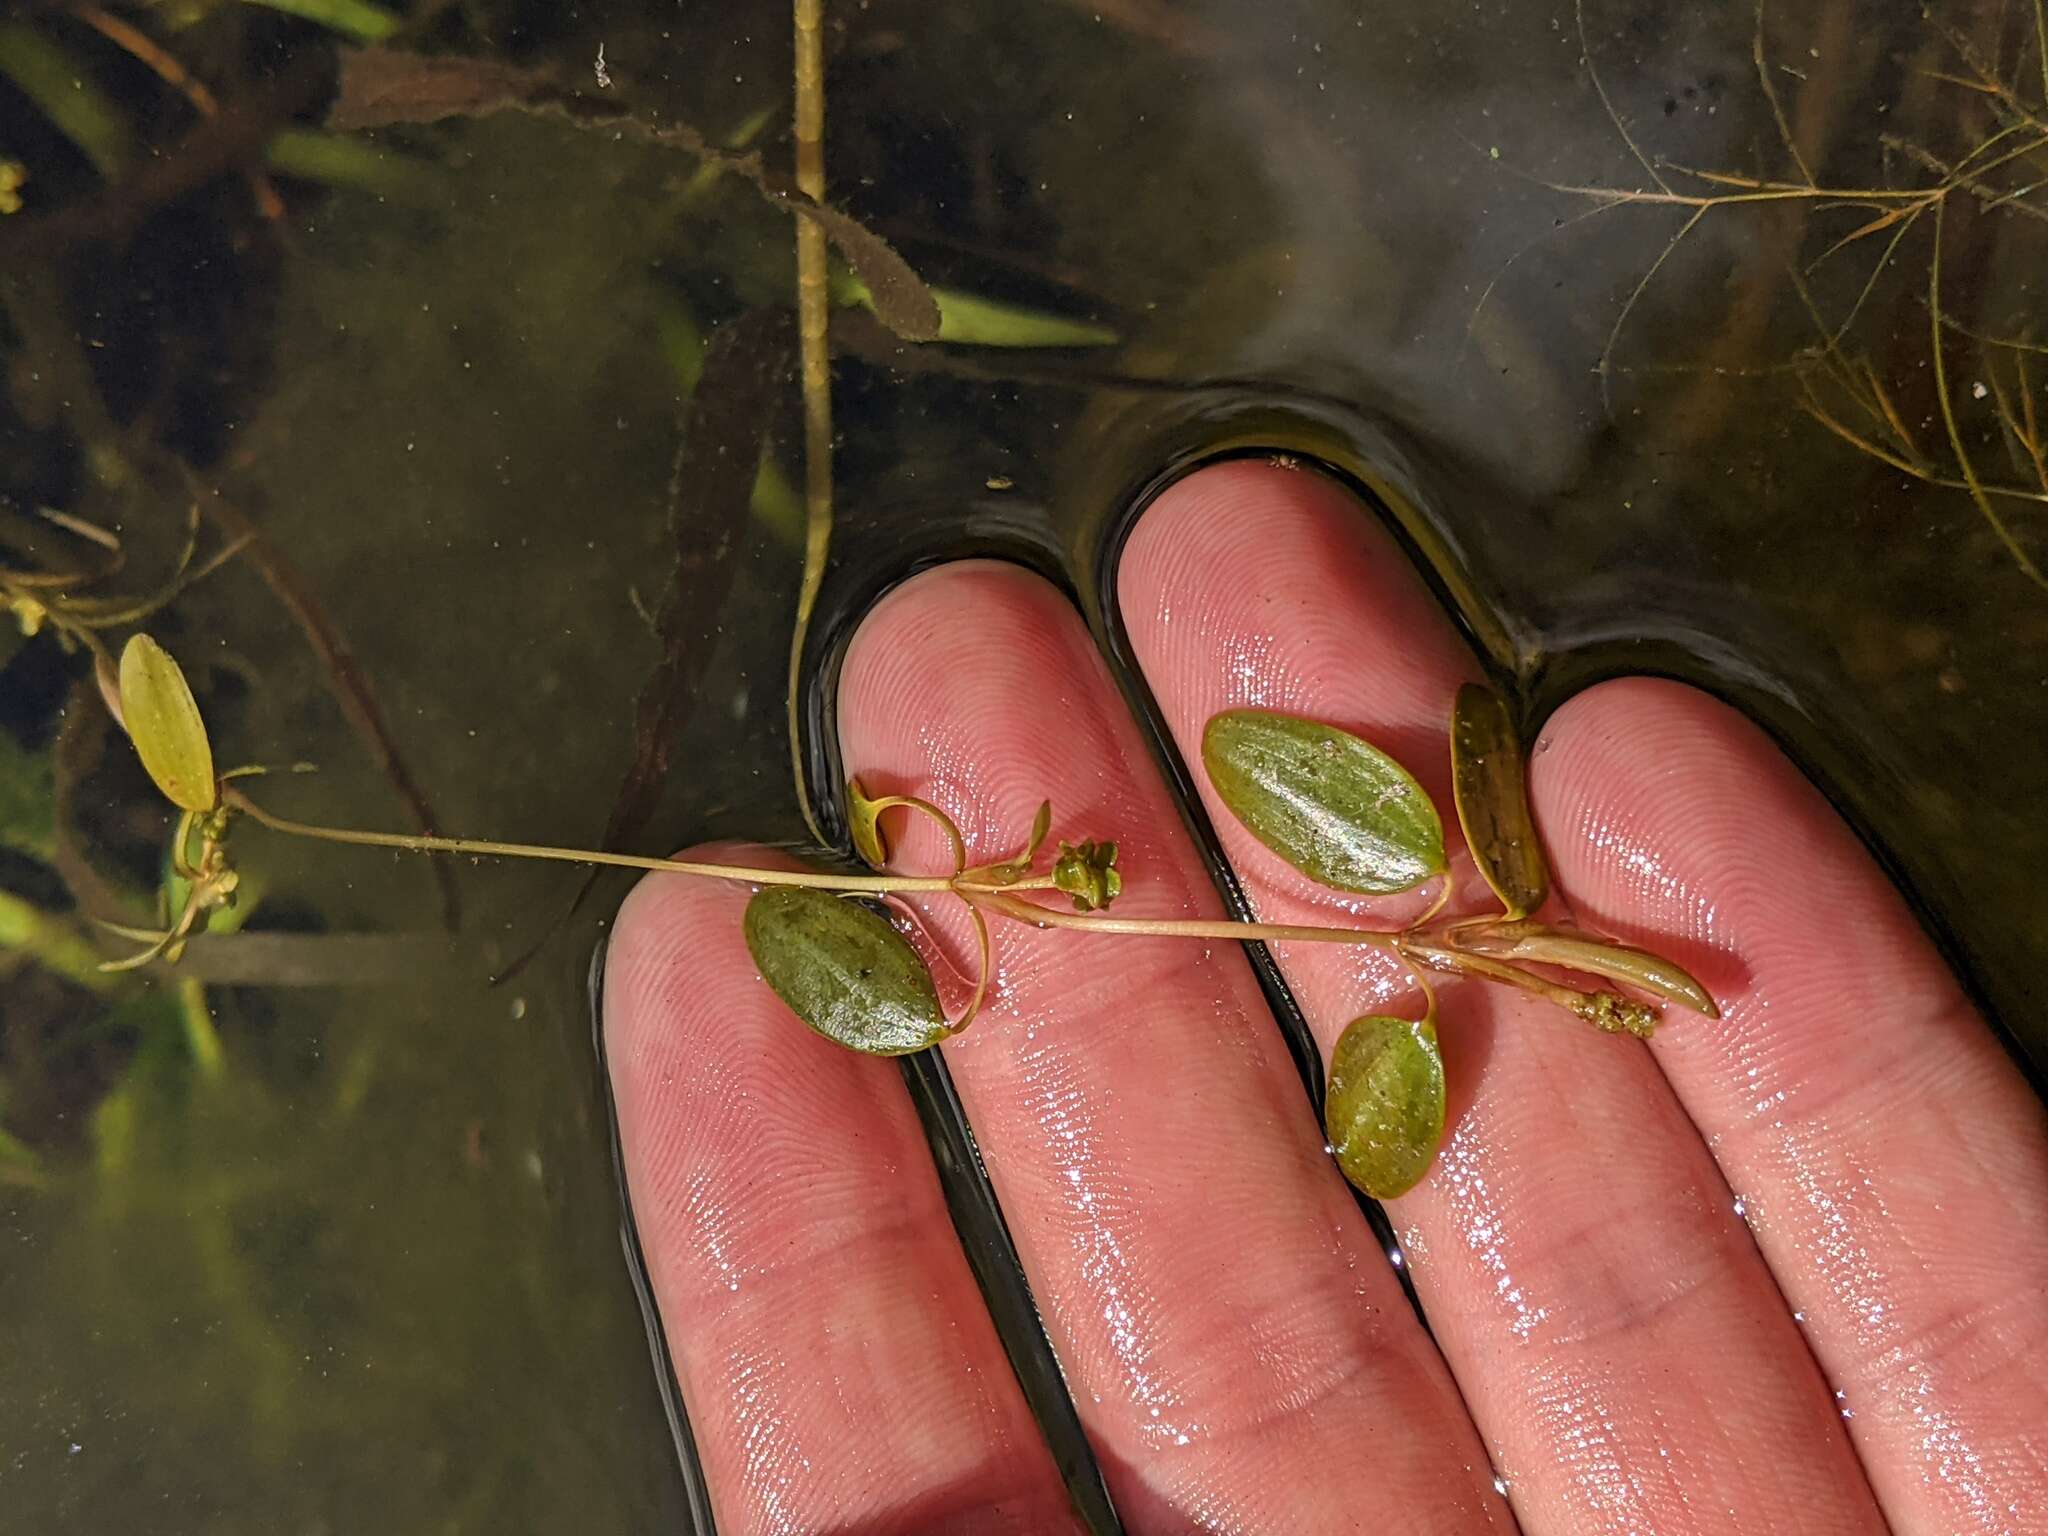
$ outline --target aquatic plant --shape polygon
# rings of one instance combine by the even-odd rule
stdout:
[[[1803,219],[1784,250],[1784,274],[1811,337],[1787,355],[1763,365],[1717,358],[1699,371],[1789,379],[1799,411],[1862,454],[1926,485],[1964,493],[2014,564],[2033,584],[2048,590],[2048,576],[2029,544],[2038,536],[2015,519],[2048,506],[2048,466],[2028,358],[2048,351],[2048,341],[2028,329],[2007,336],[1970,326],[1955,313],[1943,261],[1951,230],[1968,218],[2001,217],[2023,231],[2048,220],[2041,169],[2048,152],[2048,6],[2037,0],[2028,8],[2026,32],[1991,54],[1932,10],[1922,13],[1933,42],[1947,57],[1919,73],[1941,87],[1962,93],[1955,116],[1967,141],[1960,153],[1892,133],[1871,135],[1885,168],[1907,167],[1905,184],[1823,176],[1773,78],[1781,69],[1805,88],[1805,74],[1774,62],[1767,44],[1765,0],[1757,0],[1750,62],[1787,168],[1781,172],[1688,166],[1650,153],[1615,102],[1588,38],[1586,0],[1574,0],[1574,21],[1587,79],[1642,182],[1631,187],[1529,178],[1586,205],[1510,258],[1481,294],[1467,326],[1470,332],[1507,270],[1541,242],[1599,216],[1629,209],[1671,213],[1677,226],[1636,278],[1609,324],[1594,364],[1603,402],[1613,416],[1613,379],[1637,369],[1617,360],[1630,320],[1684,245],[1711,220],[1792,212]],[[1933,388],[1932,423],[1915,429],[1870,349],[1891,343],[1890,334],[1864,340],[1858,328],[1882,282],[1902,269],[1916,230],[1925,234],[1916,280],[1925,314],[1924,368]],[[2011,472],[2003,476],[1978,462],[1986,438],[1996,442]],[[1823,280],[1842,282],[1847,302],[1823,302]],[[1959,376],[1959,354],[1973,349],[1977,377]],[[1648,371],[1687,371],[1695,365],[1660,361]],[[1845,264],[1867,251],[1867,268],[1847,271]]]
[[[1420,1020],[1368,1014],[1347,1026],[1333,1052],[1324,1124],[1335,1156],[1350,1182],[1378,1199],[1402,1194],[1426,1174],[1444,1132],[1445,1096],[1434,973],[1464,977],[1534,993],[1603,1031],[1649,1038],[1666,1003],[1718,1016],[1710,994],[1667,958],[1536,917],[1550,891],[1547,864],[1528,808],[1522,752],[1506,702],[1489,687],[1469,683],[1457,691],[1448,733],[1456,816],[1477,870],[1500,909],[1442,919],[1455,891],[1441,814],[1407,769],[1360,736],[1315,720],[1250,708],[1216,714],[1203,732],[1202,762],[1210,787],[1260,844],[1330,891],[1385,896],[1436,885],[1426,910],[1399,928],[1107,916],[1126,880],[1114,840],[1062,841],[1043,859],[1053,808],[1043,803],[1020,850],[1000,860],[972,865],[958,823],[927,799],[868,793],[857,777],[846,786],[853,849],[877,874],[753,867],[491,841],[327,827],[277,816],[236,782],[263,770],[248,767],[217,774],[205,726],[178,664],[146,634],[135,635],[121,656],[119,701],[123,723],[150,778],[181,814],[170,855],[186,891],[181,909],[162,932],[120,929],[148,946],[109,969],[171,959],[237,891],[228,839],[238,816],[290,835],[359,846],[611,865],[754,884],[743,921],[745,940],[763,979],[804,1024],[846,1048],[883,1057],[928,1049],[970,1027],[986,998],[994,962],[990,916],[1047,929],[1136,937],[1371,945],[1406,965],[1425,1004]],[[975,933],[976,974],[966,1003],[949,1018],[929,964],[913,942],[923,925],[905,897],[959,900]],[[942,875],[891,874],[884,818],[899,811],[927,819],[942,835],[953,868]],[[1612,984],[1585,988],[1557,978],[1559,970]]]

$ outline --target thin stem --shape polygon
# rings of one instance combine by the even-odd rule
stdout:
[[[239,791],[224,790],[224,802],[274,831],[341,844],[471,856],[520,858],[637,869],[658,873],[686,874],[763,885],[793,886],[847,893],[943,892],[955,888],[948,877],[853,876],[703,863],[561,847],[335,828],[295,821],[266,811]]]
[[[961,893],[973,904],[1042,929],[1058,928],[1111,934],[1236,941],[1284,941],[1358,944],[1398,951],[1402,942],[1399,934],[1382,931],[1224,920],[1127,919],[1065,912],[1016,899],[1000,891],[960,887]]]
[[[1514,986],[1533,993],[1574,1013],[1587,994],[1536,975],[1519,967],[1487,959],[1462,950],[1409,940],[1400,947],[1403,955],[1446,972],[1476,976]]]
[[[2037,585],[2048,589],[2048,576],[2036,565],[2002,517],[1992,505],[1988,490],[1980,479],[1962,437],[1954,409],[1944,355],[1943,318],[1941,303],[1941,283],[1944,206],[1938,204],[1935,208],[1932,251],[1930,260],[1928,301],[1931,324],[1931,359],[1938,406],[1954,455],[1968,489],[1979,510],[2025,575]]]

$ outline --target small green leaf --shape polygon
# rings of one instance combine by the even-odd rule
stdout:
[[[1214,715],[1203,734],[1203,761],[1212,784],[1226,805],[1263,845],[1320,883],[1344,891],[1377,894],[1405,891],[1446,870],[1441,820],[1426,792],[1398,763],[1355,735],[1315,721],[1259,710],[1237,710]]]
[[[1445,1094],[1442,1059],[1432,1024],[1386,1016],[1363,1016],[1348,1025],[1333,1051],[1325,1107],[1325,1133],[1347,1180],[1374,1199],[1388,1200],[1413,1188],[1428,1171],[1444,1134]]]
[[[1121,877],[1115,866],[1118,846],[1112,841],[1087,841],[1074,845],[1061,841],[1053,872],[1054,887],[1072,897],[1076,910],[1085,912],[1106,908],[1122,891]]]
[[[1501,901],[1509,919],[1519,919],[1540,908],[1548,892],[1549,873],[1527,800],[1523,752],[1505,699],[1485,684],[1465,683],[1456,694],[1451,727],[1451,752],[1456,813],[1480,874]]]
[[[118,675],[122,720],[148,774],[167,799],[184,810],[204,813],[215,807],[218,791],[206,729],[186,680],[176,661],[148,635],[138,633],[129,640],[122,654]]]
[[[866,907],[814,888],[777,886],[763,889],[748,903],[743,924],[747,946],[764,980],[806,1025],[835,1042],[866,1054],[895,1056],[927,1048],[950,1034],[930,972],[906,940],[885,920]]]
[[[846,793],[848,816],[852,843],[857,854],[869,867],[879,870],[886,866],[889,855],[887,841],[880,827],[879,818],[885,806],[882,799],[868,795],[857,777],[848,781]]]
[[[1013,884],[1027,874],[1049,831],[1052,811],[1051,801],[1041,801],[1025,848],[1012,857],[965,872],[967,876],[981,882],[999,886]]]

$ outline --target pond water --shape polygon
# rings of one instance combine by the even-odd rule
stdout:
[[[1021,558],[1065,583],[1115,653],[1108,575],[1129,510],[1166,475],[1216,453],[1285,451],[1332,467],[1373,496],[1534,719],[1595,677],[1651,669],[1730,695],[1781,738],[1884,857],[2038,1082],[2048,935],[2034,908],[2048,851],[2048,480],[2036,434],[2044,78],[2028,20],[1830,0],[1783,14],[1664,6],[1086,0],[948,6],[828,3],[828,199],[889,240],[969,324],[967,298],[1015,307],[1008,346],[904,343],[854,308],[834,319],[837,526],[801,695],[812,783],[836,779],[826,722],[836,652],[873,595],[917,565],[973,551]],[[413,11],[192,2],[131,12],[16,6],[0,24],[0,153],[21,208],[0,216],[0,566],[15,577],[105,554],[45,513],[119,533],[124,563],[101,590],[146,594],[173,569],[195,504],[202,554],[259,536],[147,621],[189,669],[223,761],[318,764],[263,791],[275,809],[334,824],[461,833],[592,847],[634,758],[636,699],[664,661],[659,611],[674,592],[664,778],[625,841],[647,854],[713,835],[803,841],[785,723],[786,656],[802,561],[800,416],[788,348],[793,223],[747,181],[634,128],[675,124],[790,165],[791,17],[775,5],[420,0]],[[238,830],[245,932],[120,980],[66,960],[87,911],[146,922],[170,822],[99,711],[85,655],[6,625],[0,669],[0,1501],[23,1530],[686,1529],[691,1502],[628,1266],[586,977],[627,879],[609,876],[567,917],[579,878],[555,868],[334,848]],[[1002,1271],[957,1144],[947,1163],[981,1256]],[[913,1065],[945,1150],[944,1083]],[[212,89],[204,109],[162,76],[165,59]],[[768,466],[727,495],[721,451]],[[1009,1297],[1013,1343],[1030,1355],[1029,1311]]]

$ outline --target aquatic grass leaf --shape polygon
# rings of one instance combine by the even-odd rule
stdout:
[[[1504,697],[1485,684],[1465,683],[1457,691],[1451,725],[1451,753],[1456,814],[1479,873],[1504,906],[1508,919],[1519,919],[1540,908],[1549,890],[1549,872],[1529,807],[1522,747]]]
[[[1431,1166],[1444,1133],[1445,1091],[1442,1061],[1434,1027],[1428,1022],[1368,1014],[1351,1022],[1341,1036],[1332,1055],[1325,1108],[1325,1134],[1343,1173],[1352,1184],[1375,1199],[1391,1199],[1415,1187]]]
[[[1394,760],[1355,735],[1323,723],[1274,712],[1246,709],[1214,715],[1204,731],[1201,756],[1211,782],[1227,807],[1261,843],[1319,883],[1348,892],[1382,894],[1408,890],[1446,869],[1442,824],[1435,806],[1416,780]]]
[[[117,102],[97,86],[92,71],[85,68],[47,32],[24,21],[0,21],[0,77],[10,81],[83,154],[105,181],[117,179],[132,155],[133,132]]]
[[[402,24],[402,18],[393,12],[363,0],[246,0],[244,2],[314,22],[361,43],[378,43],[396,33]]]
[[[218,789],[207,732],[187,681],[174,658],[145,633],[132,636],[122,654],[119,669],[120,715],[147,773],[166,798],[185,811],[205,813],[217,804]]]
[[[814,888],[777,886],[763,889],[748,902],[743,924],[747,946],[764,980],[804,1023],[822,1035],[856,1051],[879,1056],[901,1055],[931,1047],[950,1033],[931,974],[905,938],[870,908]]]
[[[927,339],[962,345],[1017,349],[1097,348],[1116,345],[1120,338],[1112,329],[1052,312],[983,297],[966,291],[933,285],[928,290],[940,315],[935,333]],[[875,297],[864,280],[855,272],[835,274],[832,290],[834,302],[875,312]]]

